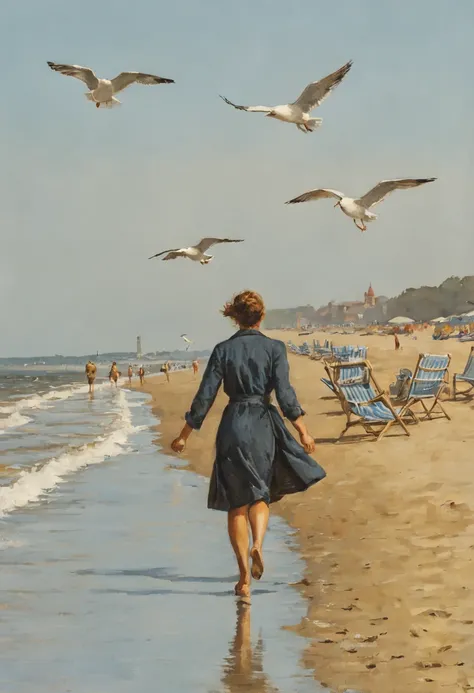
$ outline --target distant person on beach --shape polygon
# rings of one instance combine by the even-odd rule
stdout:
[[[138,372],[139,377],[140,381],[140,385],[143,385],[145,372],[144,369],[143,365],[141,365]]]
[[[195,377],[198,374],[199,370],[199,363],[197,359],[195,361],[194,359],[192,363],[193,373]]]
[[[97,368],[93,362],[89,360],[85,367],[85,371],[87,379],[89,386],[89,393],[92,393],[94,390],[94,384],[96,376]]]
[[[197,393],[185,418],[186,424],[171,446],[174,452],[181,453],[185,449],[187,440],[194,429],[200,429],[222,383],[229,402],[223,413],[216,439],[216,455],[209,489],[208,508],[227,512],[229,538],[237,559],[240,577],[235,587],[235,594],[244,601],[249,601],[251,577],[259,581],[264,571],[263,544],[269,517],[269,504],[288,494],[302,491],[325,477],[325,472],[309,455],[314,452],[315,444],[303,420],[304,412],[289,381],[289,368],[285,344],[262,334],[259,329],[265,314],[265,307],[260,295],[252,291],[242,291],[224,306],[223,314],[234,321],[239,329],[231,338],[217,345],[212,352]],[[299,434],[301,446],[288,431],[277,409],[271,404],[270,399],[273,390],[283,413]],[[253,545],[249,552],[248,523],[253,537]]]
[[[400,342],[397,334],[396,333],[394,334],[395,350],[399,350],[400,348]]]
[[[120,372],[118,370],[115,360],[112,364],[111,369],[109,373],[109,379],[111,383],[111,386],[114,382],[116,387],[117,387],[118,376],[119,377],[120,376]]]
[[[129,385],[133,384],[132,383],[133,369],[131,363],[128,368],[128,373]]]
[[[162,366],[160,370],[164,373],[168,383],[170,382],[170,374],[169,376],[170,368],[170,363],[171,362],[167,361]]]

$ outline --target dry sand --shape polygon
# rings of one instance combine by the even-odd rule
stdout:
[[[339,405],[319,379],[324,375],[322,363],[290,354],[291,379],[307,415],[307,425],[317,444],[315,456],[327,470],[327,478],[305,493],[289,497],[272,507],[299,531],[300,548],[308,569],[300,587],[309,601],[308,617],[294,630],[310,640],[305,657],[305,666],[314,670],[315,678],[337,692],[352,688],[365,693],[459,692],[474,689],[474,598],[472,592],[474,545],[473,507],[474,503],[473,404],[469,401],[443,403],[453,420],[426,421],[410,428],[411,438],[401,435],[395,426],[379,444],[362,435],[363,428],[355,427],[345,441],[334,444],[346,422]],[[434,342],[430,330],[414,339],[401,337],[402,350],[394,352],[393,337],[346,335],[332,335],[334,344],[366,344],[379,382],[386,389],[401,366],[413,369],[419,352],[453,353],[451,373],[462,371],[470,349],[470,343]],[[152,394],[154,410],[161,419],[159,443],[168,451],[171,440],[179,433],[183,419],[199,381],[190,372],[172,373],[170,383],[151,377],[142,389]],[[207,476],[211,473],[215,433],[226,398],[221,392],[201,431],[192,434],[185,454],[191,468]],[[269,332],[269,336],[301,343],[307,338],[287,332]]]

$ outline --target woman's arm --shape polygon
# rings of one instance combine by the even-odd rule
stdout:
[[[303,419],[305,413],[298,401],[294,390],[290,383],[289,374],[289,367],[285,345],[281,342],[277,342],[273,365],[273,373],[275,385],[275,391],[278,403],[284,415],[292,424],[299,434],[301,444],[307,453],[313,453],[315,448],[314,440],[309,434]]]
[[[182,452],[191,433],[195,429],[199,430],[215,400],[223,378],[223,371],[220,356],[216,347],[213,351],[207,365],[198,391],[193,401],[190,409],[185,416],[186,423],[180,434],[173,442],[171,446],[175,452]]]
[[[313,438],[308,432],[302,416],[299,417],[299,418],[291,422],[293,426],[299,434],[301,444],[304,448],[306,452],[310,454],[314,452],[315,448],[315,443]]]

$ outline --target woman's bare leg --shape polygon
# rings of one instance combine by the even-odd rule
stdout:
[[[253,541],[253,545],[250,554],[252,561],[252,566],[251,575],[256,579],[260,579],[263,573],[264,569],[262,548],[268,524],[269,516],[269,506],[263,501],[258,501],[249,507],[248,516],[252,533]]]
[[[237,559],[240,577],[239,581],[235,587],[236,594],[240,596],[249,596],[250,592],[249,548],[248,517],[248,506],[242,506],[242,507],[230,510],[228,513],[228,531],[231,544]]]

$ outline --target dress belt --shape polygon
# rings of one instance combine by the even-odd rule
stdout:
[[[247,403],[260,403],[266,406],[270,405],[271,402],[270,395],[237,395],[229,398],[229,403],[239,403],[243,402]]]

